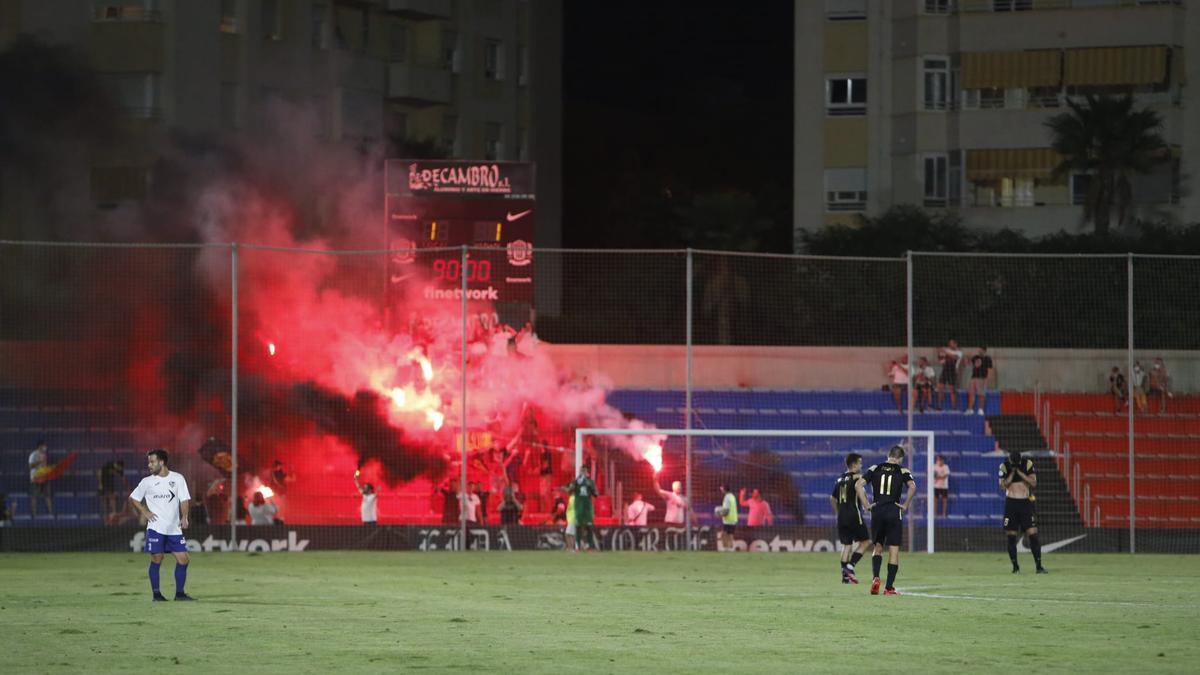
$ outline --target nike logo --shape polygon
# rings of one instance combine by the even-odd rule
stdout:
[[[1084,534],[1075,537],[1043,545],[1042,550],[1043,553],[1048,553],[1069,545],[1084,538],[1088,535]],[[1024,546],[1023,541],[1018,541],[1018,552],[1025,553],[1030,551]]]
[[[517,220],[531,213],[532,209],[513,214],[511,211],[506,214],[506,219],[509,223]]]

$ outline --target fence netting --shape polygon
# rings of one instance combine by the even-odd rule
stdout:
[[[919,491],[905,524],[904,548],[947,550],[1003,550],[1007,499],[1031,495],[1042,542],[1056,551],[1200,551],[1200,503],[1191,469],[1200,435],[1196,326],[1200,317],[1200,259],[1179,257],[915,254],[897,259],[848,259],[684,251],[573,251],[484,246],[365,251],[304,250],[245,245],[54,245],[0,243],[0,425],[0,550],[137,549],[143,524],[126,497],[147,471],[146,451],[165,447],[191,493],[189,545],[199,550],[398,549],[561,549],[569,545],[579,475],[586,466],[597,542],[605,549],[717,549],[723,486],[740,503],[734,548],[807,551],[840,546],[831,495],[850,451],[863,455],[865,466],[884,461],[888,447],[901,442]],[[1017,454],[1034,463],[1038,480],[1019,496],[999,485],[1001,466]],[[583,428],[635,431],[630,435],[574,435]],[[937,461],[927,467],[928,446],[920,433],[933,433]],[[692,435],[654,434],[654,429],[691,430]]]

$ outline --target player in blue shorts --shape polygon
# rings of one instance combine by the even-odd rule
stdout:
[[[168,454],[166,450],[154,449],[147,453],[148,468],[151,475],[143,478],[131,494],[129,499],[133,506],[148,522],[145,537],[145,551],[152,555],[148,572],[154,601],[167,601],[160,591],[160,568],[164,552],[171,552],[176,558],[175,574],[176,588],[175,601],[191,601],[195,599],[186,594],[185,587],[189,557],[183,529],[189,526],[188,511],[190,495],[186,481],[182,475],[168,469]]]

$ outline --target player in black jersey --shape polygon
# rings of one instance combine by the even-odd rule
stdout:
[[[999,482],[1006,495],[1003,526],[1008,540],[1008,551],[1014,574],[1019,572],[1019,565],[1017,559],[1017,543],[1023,530],[1028,536],[1030,549],[1034,557],[1037,574],[1044,574],[1048,571],[1042,566],[1040,541],[1038,533],[1033,491],[1037,483],[1036,471],[1032,460],[1024,457],[1017,451],[1012,451],[999,468]]]
[[[862,456],[856,453],[849,453],[844,461],[847,469],[836,481],[831,496],[831,504],[837,518],[838,538],[843,547],[840,560],[843,584],[858,584],[855,574],[855,566],[862,557],[870,543],[870,537],[864,522],[857,495],[856,483],[860,476],[862,465]],[[854,543],[858,543],[858,549],[854,550]]]
[[[885,595],[899,595],[893,585],[898,570],[899,550],[902,540],[902,515],[910,506],[917,489],[916,483],[909,470],[902,466],[906,450],[897,444],[890,449],[886,463],[871,466],[856,482],[856,491],[860,501],[870,509],[872,514],[871,538],[874,544],[873,565],[873,579],[870,590],[871,594],[879,594],[883,545],[887,545],[889,553],[888,571]],[[871,485],[875,502],[867,503],[865,490],[867,484]],[[901,504],[901,494],[906,484],[908,489]]]

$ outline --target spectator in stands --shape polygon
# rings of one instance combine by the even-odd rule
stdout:
[[[519,524],[524,505],[521,495],[514,484],[504,486],[502,493],[502,500],[499,508],[501,524],[512,525]]]
[[[625,524],[633,526],[646,526],[649,513],[655,510],[655,506],[647,503],[643,500],[643,496],[641,492],[633,492],[633,501],[626,506],[625,513]]]
[[[993,361],[987,352],[987,347],[981,346],[971,360],[972,372],[968,387],[968,404],[966,414],[976,414],[975,405],[978,400],[978,414],[985,415],[985,405],[989,378],[995,380],[995,367]]]
[[[549,511],[554,497],[555,487],[553,483],[554,473],[555,452],[549,445],[542,443],[538,452],[539,498],[539,507],[544,511]]]
[[[483,485],[477,482],[473,484],[473,493],[478,501],[478,512],[479,518],[478,522],[482,525],[487,524],[488,515],[487,511],[488,501],[490,497],[490,493],[483,490]]]
[[[361,521],[363,525],[370,526],[376,525],[377,519],[377,495],[373,486],[370,482],[360,484],[359,479],[360,471],[356,470],[354,474],[354,481],[355,485],[362,497],[361,505],[360,509],[361,513]]]
[[[1147,375],[1140,361],[1135,361],[1133,366],[1131,382],[1133,390],[1133,399],[1135,408],[1138,412],[1145,413],[1148,407],[1146,391],[1146,385]]]
[[[477,483],[468,483],[466,492],[459,495],[465,515],[465,519],[469,526],[480,522],[480,499],[477,493],[478,488]]]
[[[746,522],[747,526],[754,527],[766,525],[770,526],[774,524],[773,514],[769,504],[762,496],[760,490],[756,488],[752,490],[750,499],[746,499],[746,490],[743,486],[739,491],[738,503],[745,505],[748,509],[748,514]]]
[[[275,524],[275,517],[278,510],[276,504],[267,502],[261,491],[256,491],[252,498],[251,504],[247,508],[249,519],[249,524],[254,526]]]
[[[664,522],[667,526],[673,526],[682,527],[688,514],[688,500],[683,494],[683,486],[681,481],[673,481],[672,490],[668,492],[655,485],[656,490],[666,503]]]
[[[907,392],[909,377],[909,372],[907,356],[903,356],[900,361],[893,360],[890,364],[888,372],[888,376],[890,380],[890,386],[897,411],[903,413],[905,408],[901,397]]]
[[[1114,366],[1108,378],[1108,393],[1113,396],[1114,408],[1114,413],[1119,413],[1126,405],[1128,392],[1126,379],[1118,366]]]
[[[918,410],[923,413],[928,408],[932,407],[934,381],[936,376],[934,368],[930,366],[926,357],[920,357],[914,375],[915,400]]]
[[[941,455],[937,455],[935,459],[935,464],[933,468],[933,482],[935,502],[935,511],[940,517],[945,518],[948,514],[949,488],[949,480],[951,473],[950,467],[945,462],[945,458]]]
[[[270,475],[270,486],[276,495],[282,495],[286,494],[287,488],[287,484],[295,480],[294,471],[290,472],[286,469],[282,461],[277,459],[274,462]]]
[[[435,490],[443,496],[443,506],[442,510],[443,514],[442,523],[446,525],[453,525],[458,523],[460,514],[459,509],[460,499],[458,496],[459,491],[457,479],[447,479]]]
[[[952,410],[957,410],[957,393],[959,366],[963,358],[963,353],[958,347],[956,340],[950,339],[945,347],[939,349],[938,358],[942,369],[937,384],[937,407],[940,411],[943,407],[944,393],[948,391]]]
[[[15,503],[10,503],[7,494],[0,493],[0,527],[11,527],[13,524],[13,519],[16,509]]]
[[[124,497],[128,492],[124,473],[125,469],[123,460],[116,460],[105,463],[100,470],[98,476],[98,493],[101,503],[101,513],[106,524],[115,524],[126,507],[126,501]]]
[[[38,473],[49,467],[48,456],[48,446],[45,440],[39,439],[34,450],[29,454],[28,463],[30,471],[31,486],[30,499],[31,513],[36,518],[38,514],[38,501],[39,497],[44,501],[49,515],[54,516],[54,509],[50,481],[38,480]]]
[[[1173,393],[1170,390],[1170,376],[1161,357],[1156,357],[1148,376],[1148,397],[1159,397],[1159,413],[1167,413],[1167,399],[1173,397]]]
[[[517,353],[525,357],[531,357],[536,353],[537,347],[539,341],[530,321],[526,322],[524,326],[514,339]]]
[[[558,526],[563,526],[567,524],[567,503],[561,492],[556,495],[552,510],[547,524]]]

